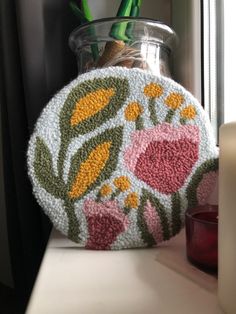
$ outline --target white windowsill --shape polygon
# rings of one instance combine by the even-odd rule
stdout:
[[[223,313],[220,309],[217,298],[217,279],[212,276],[198,270],[187,261],[185,255],[185,237],[184,230],[176,237],[154,249],[138,249],[118,251],[88,251],[80,248],[53,229],[48,245],[33,291],[27,311],[28,314],[58,314],[63,313],[90,314],[124,314],[128,313],[143,314],[159,313],[164,314],[200,314],[214,314]]]

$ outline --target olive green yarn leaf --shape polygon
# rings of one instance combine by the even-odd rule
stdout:
[[[215,159],[210,159],[206,161],[201,165],[198,168],[195,172],[186,190],[186,192],[188,203],[188,207],[191,208],[197,205],[198,204],[197,195],[197,189],[199,185],[203,178],[204,174],[208,173],[212,171],[217,171],[218,169],[218,158],[213,158]]]
[[[136,119],[135,124],[136,131],[137,130],[143,130],[144,128],[143,118],[140,116]]]
[[[137,222],[142,235],[143,240],[147,243],[148,246],[152,246],[156,244],[156,243],[152,235],[149,233],[147,225],[145,221],[144,214],[144,208],[148,200],[149,200],[151,204],[156,210],[161,220],[162,227],[163,231],[163,238],[164,240],[168,240],[170,238],[170,234],[168,220],[165,207],[161,204],[160,200],[151,193],[144,189],[143,189],[139,208],[138,209],[138,215]]]
[[[60,127],[62,138],[71,138],[79,135],[80,134],[85,134],[95,129],[106,122],[108,120],[114,117],[119,109],[121,108],[129,94],[129,87],[128,80],[115,77],[108,77],[104,78],[96,78],[92,80],[89,80],[77,85],[76,87],[72,89],[68,96],[62,109],[60,115]],[[111,96],[110,100],[105,107],[81,122],[74,126],[71,125],[71,118],[74,110],[79,100],[85,97],[90,93],[95,92],[101,89],[107,90],[113,88],[115,92],[113,96]]]
[[[165,121],[165,122],[170,123],[172,122],[172,119],[175,113],[175,110],[171,109],[169,109],[166,116]]]
[[[100,145],[106,143],[110,143],[108,160],[107,158],[104,166],[94,181],[89,184],[86,189],[82,194],[77,197],[71,197],[75,200],[81,199],[83,197],[104,181],[108,179],[116,168],[119,156],[120,148],[122,144],[123,136],[123,128],[124,127],[120,126],[115,128],[109,129],[85,142],[83,145],[71,159],[71,164],[68,176],[67,189],[70,192],[78,174],[82,170],[81,166],[85,164],[92,152]]]
[[[68,218],[68,238],[73,241],[79,244],[80,238],[79,234],[80,234],[79,222],[76,216],[75,211],[74,203],[70,200],[67,197],[64,202],[64,208]]]
[[[150,115],[150,119],[155,127],[157,124],[158,126],[159,122],[157,116],[156,107],[155,98],[150,98],[149,100],[149,104],[148,106]]]
[[[182,227],[181,214],[181,198],[179,192],[176,192],[171,195],[172,207],[172,236],[176,235],[180,231]]]
[[[59,177],[62,179],[63,177],[63,173],[64,163],[68,146],[72,138],[80,135],[85,134],[95,129],[106,122],[110,119],[114,117],[119,109],[121,108],[129,93],[129,87],[128,80],[115,77],[107,77],[102,79],[100,78],[96,78],[92,80],[88,80],[78,85],[72,89],[67,98],[61,110],[59,120],[61,136],[61,143],[59,152],[57,165]],[[95,92],[101,89],[109,89],[112,88],[116,91],[108,103],[105,107],[81,122],[74,126],[71,125],[71,118],[74,110],[78,101],[90,93]]]
[[[62,199],[65,194],[65,187],[63,183],[54,173],[52,161],[52,156],[47,146],[43,140],[41,138],[37,137],[35,147],[35,157],[33,165],[34,169],[35,175],[40,184],[46,191],[54,196],[54,197]]]
[[[61,180],[63,180],[64,163],[66,158],[67,151],[70,141],[70,139],[68,138],[62,137],[62,134],[61,137],[62,141],[61,142],[59,151],[58,155],[57,164],[58,175]]]

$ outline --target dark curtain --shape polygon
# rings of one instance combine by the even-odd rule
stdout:
[[[10,266],[12,270],[19,311],[23,313],[30,295],[34,281],[36,277],[49,235],[51,226],[47,218],[37,204],[32,194],[31,186],[27,176],[26,157],[27,143],[35,122],[42,109],[55,92],[76,76],[76,67],[75,58],[68,48],[68,36],[77,23],[69,9],[67,0],[0,0],[0,104],[2,124],[2,137],[5,193],[6,199],[7,222],[11,261]]]

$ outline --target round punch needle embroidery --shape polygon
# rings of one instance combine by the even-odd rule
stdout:
[[[29,142],[28,153],[28,173],[32,182],[34,195],[57,229],[74,241],[89,249],[117,249],[152,246],[177,234],[181,229],[186,208],[207,202],[217,180],[218,168],[218,150],[215,144],[209,120],[203,109],[196,99],[181,86],[172,80],[164,77],[158,77],[139,69],[128,69],[121,67],[101,68],[79,76],[55,95],[41,113]]]

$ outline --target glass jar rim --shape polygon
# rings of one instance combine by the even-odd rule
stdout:
[[[207,204],[209,205],[200,205],[192,208],[188,208],[185,213],[185,217],[192,220],[202,224],[213,225],[218,225],[218,222],[211,221],[202,219],[203,218],[195,217],[196,213],[197,214],[205,212],[218,212],[218,205],[213,205]],[[208,210],[204,210],[203,208],[208,208]]]
[[[69,36],[69,45],[72,50],[74,50],[82,47],[82,44],[78,45],[75,44],[77,38],[83,34],[85,30],[91,26],[96,25],[107,23],[124,22],[137,22],[146,23],[148,27],[149,26],[158,29],[163,32],[162,37],[163,38],[159,38],[155,39],[155,41],[164,47],[171,51],[172,51],[175,46],[177,46],[178,42],[178,37],[174,30],[170,27],[162,22],[154,19],[143,17],[106,17],[108,18],[104,18],[91,21],[83,24],[74,29]]]

